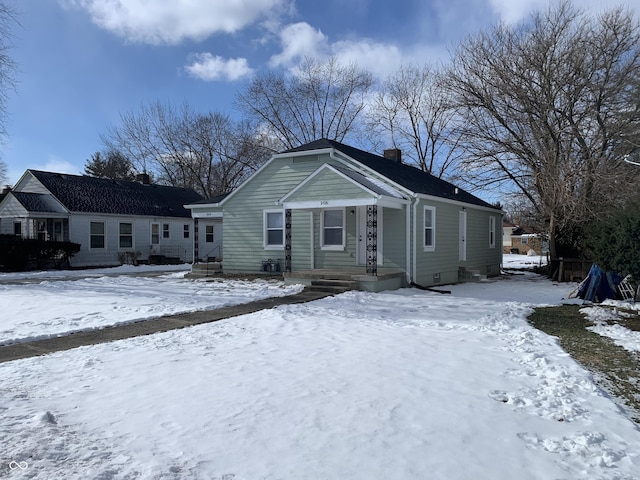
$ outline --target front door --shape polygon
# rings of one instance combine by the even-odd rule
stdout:
[[[160,224],[156,223],[151,223],[151,236],[150,240],[151,248],[151,254],[160,254]]]

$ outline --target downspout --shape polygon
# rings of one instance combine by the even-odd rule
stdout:
[[[405,252],[406,261],[405,272],[407,285],[410,285],[412,280],[411,279],[411,204],[410,202],[405,205],[406,215],[406,235],[405,233],[406,241]]]

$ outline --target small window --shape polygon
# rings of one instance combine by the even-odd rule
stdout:
[[[119,223],[119,248],[124,249],[129,248],[133,248],[133,223]]]
[[[213,243],[214,241],[214,226],[212,225],[206,225],[205,228],[205,242],[208,243]]]
[[[344,216],[344,209],[335,210],[324,210],[322,214],[322,248],[340,248],[344,247]]]
[[[277,211],[264,211],[264,244],[265,248],[282,248],[284,245],[284,213],[281,209]]]
[[[184,224],[183,229],[183,237],[184,239],[188,239],[190,236],[190,225],[188,224]]]
[[[20,237],[22,236],[22,223],[20,222],[14,222],[14,235]]]
[[[528,237],[523,237],[525,236],[521,237],[521,244],[526,245],[528,244]]]
[[[163,224],[162,229],[163,232],[162,235],[164,239],[169,239],[170,237],[170,225],[168,224]]]
[[[160,242],[160,228],[159,224],[155,223],[151,224],[151,244],[154,245],[158,245]]]
[[[90,248],[95,249],[105,249],[105,222],[90,222]]]
[[[436,212],[435,207],[424,206],[424,251],[431,251],[435,250],[435,218]]]
[[[489,247],[491,248],[495,248],[495,217],[491,216],[490,218],[489,216]]]

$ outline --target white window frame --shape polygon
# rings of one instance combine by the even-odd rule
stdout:
[[[127,249],[133,249],[135,244],[134,241],[134,222],[119,222],[118,229],[118,246],[120,250]],[[131,245],[126,247],[122,247],[122,240],[123,236],[131,238]],[[131,225],[131,234],[122,234],[122,225]]]
[[[185,239],[189,239],[190,237],[190,224],[184,224],[183,227],[183,238]]]
[[[495,248],[496,244],[496,232],[495,228],[496,222],[495,216],[490,216],[489,219],[489,248]]]
[[[93,220],[89,222],[90,229],[89,227],[89,249],[94,250],[107,250],[107,240],[106,221],[97,220]],[[91,230],[92,224],[102,224],[103,230],[101,235],[103,239],[103,247],[94,247],[92,244],[92,239],[94,235]]]
[[[263,211],[263,248],[266,250],[280,250],[284,249],[285,239],[285,213],[283,209],[268,209]],[[282,230],[282,244],[268,244],[268,232],[271,230]],[[282,218],[282,228],[268,228],[268,218],[269,214],[280,214]]]
[[[161,234],[163,239],[170,239],[170,224],[168,223],[163,223],[162,226],[162,234]]]
[[[329,209],[323,209],[321,213],[320,219],[321,243],[321,250],[344,250],[346,245],[346,212],[345,208],[333,208]],[[342,222],[341,226],[337,227],[331,226],[326,228],[324,224],[325,220],[325,213],[330,211],[340,211],[342,214]],[[329,245],[325,244],[325,228],[336,229],[341,229],[341,243],[338,245]]]
[[[435,251],[436,243],[436,207],[424,205],[423,210],[423,248],[425,252],[431,252]],[[431,215],[431,226],[429,227],[426,226],[426,212],[429,211]],[[429,228],[431,232],[431,243],[427,246],[427,228]]]

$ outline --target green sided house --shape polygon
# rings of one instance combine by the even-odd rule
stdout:
[[[225,273],[250,273],[282,271],[287,281],[309,284],[318,279],[348,279],[360,290],[379,291],[417,284],[425,287],[499,275],[502,258],[501,228],[502,210],[449,183],[401,162],[401,152],[396,149],[386,150],[382,157],[331,140],[321,139],[275,155],[237,189],[225,196],[188,205],[197,229],[204,225],[219,225],[221,241],[219,255]],[[196,262],[206,262],[202,246],[194,244]]]

